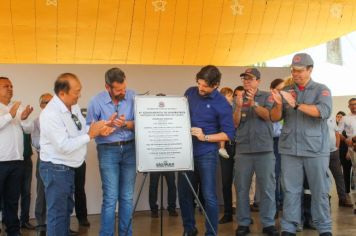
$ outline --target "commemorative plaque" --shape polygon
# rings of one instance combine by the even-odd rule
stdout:
[[[135,129],[136,151],[136,162],[138,172],[173,171],[182,171],[193,170],[192,137],[190,131],[190,119],[188,103],[186,97],[174,96],[135,96]]]

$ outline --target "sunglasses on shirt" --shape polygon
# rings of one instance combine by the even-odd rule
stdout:
[[[71,117],[74,122],[76,126],[79,131],[82,129],[82,125],[77,116],[73,114],[72,113]]]

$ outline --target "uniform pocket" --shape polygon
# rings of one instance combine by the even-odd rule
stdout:
[[[293,143],[292,137],[291,134],[291,129],[288,127],[284,126],[282,129],[281,134],[279,138],[279,147],[282,148],[291,148]]]
[[[308,129],[306,130],[305,131],[305,138],[304,140],[305,144],[305,148],[307,151],[318,152],[321,150],[322,142],[322,138],[321,133],[314,129]]]
[[[249,136],[248,127],[246,126],[242,128],[237,130],[236,133],[236,142],[237,146],[239,144],[244,144],[249,143]]]

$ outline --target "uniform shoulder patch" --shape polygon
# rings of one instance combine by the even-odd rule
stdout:
[[[331,95],[329,90],[323,90],[321,93],[322,96],[330,96]]]

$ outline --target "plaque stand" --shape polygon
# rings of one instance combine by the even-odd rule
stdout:
[[[138,204],[143,188],[148,174],[148,172],[143,172],[144,178],[141,184],[139,192],[136,200],[134,204],[134,207],[133,212],[130,219],[129,224],[125,232],[125,236],[127,236],[130,226],[132,223],[133,216]],[[163,236],[163,176],[164,175],[160,174],[159,181],[161,181],[160,185],[161,189],[160,198],[160,235]]]
[[[202,212],[204,216],[215,236],[217,236],[217,235],[211,223],[210,219],[209,219],[205,210],[201,202],[200,201],[198,196],[186,172],[181,173],[183,174],[193,194],[198,205],[202,211]],[[144,178],[141,184],[140,189],[138,195],[134,204],[134,207],[129,223],[125,232],[125,236],[127,236],[130,227],[132,223],[133,216],[137,206],[147,177],[148,172],[143,172]],[[159,179],[161,182],[161,192],[160,196],[161,200],[160,205],[160,235],[163,236],[163,176],[161,173]]]

